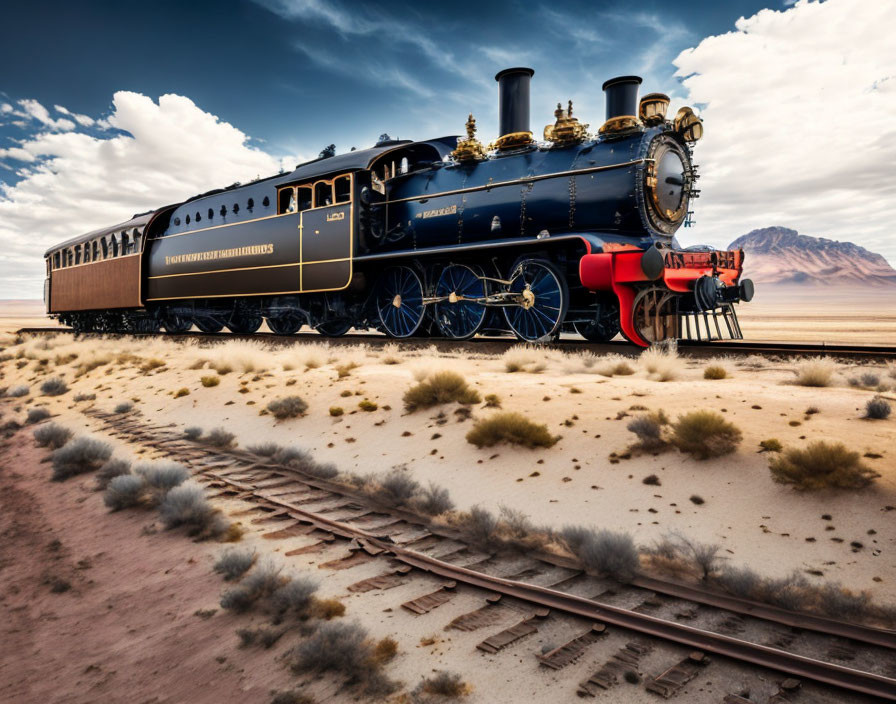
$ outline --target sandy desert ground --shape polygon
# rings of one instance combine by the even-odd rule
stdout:
[[[515,348],[503,356],[388,347],[342,347],[310,342],[275,348],[240,341],[203,345],[160,340],[75,340],[62,336],[6,341],[0,386],[29,385],[27,397],[2,400],[4,419],[23,420],[26,408],[44,405],[62,425],[103,437],[99,422],[83,415],[74,394],[91,393],[102,411],[129,399],[146,420],[231,430],[241,446],[269,441],[306,448],[318,461],[334,463],[341,471],[377,477],[398,466],[423,483],[431,481],[447,488],[459,509],[506,506],[524,512],[537,526],[592,525],[631,533],[639,545],[648,546],[673,532],[723,546],[726,562],[776,578],[796,570],[815,583],[836,582],[885,604],[896,603],[896,420],[863,420],[866,401],[879,393],[894,402],[895,369],[882,365],[836,362],[830,388],[795,386],[796,360],[719,359],[729,378],[705,381],[706,360],[668,359],[666,382],[634,356],[626,361],[636,373],[619,377],[600,374],[607,360],[552,350]],[[6,640],[28,656],[19,666],[0,665],[0,686],[19,687],[25,701],[95,701],[86,691],[114,699],[125,676],[146,699],[221,701],[236,687],[243,701],[264,701],[269,690],[289,685],[282,666],[236,651],[233,623],[223,614],[206,621],[191,614],[214,607],[221,587],[208,568],[220,545],[191,543],[156,530],[147,516],[106,515],[88,479],[51,485],[25,430],[15,436],[14,459],[3,468],[4,520],[18,547],[0,571],[5,588]],[[418,645],[433,627],[429,621],[394,620],[377,597],[349,598],[349,615],[359,617],[375,636],[395,635],[403,651],[389,673],[409,684],[440,666],[465,673],[474,689],[469,701],[549,700],[554,675],[535,675],[524,655],[538,645],[529,644],[516,659],[502,659],[500,677],[462,638],[453,644],[441,634],[435,646]],[[459,373],[482,395],[497,394],[503,411],[518,411],[562,437],[552,448],[530,450],[506,446],[478,449],[464,439],[475,422],[497,412],[480,402],[467,415],[456,403],[411,413],[404,409],[402,396],[418,380],[445,368]],[[818,439],[843,442],[880,475],[873,487],[861,490],[801,492],[773,482],[759,442],[771,438],[796,448]],[[675,450],[617,459],[636,438],[625,427],[633,417],[662,408],[672,419],[697,408],[717,410],[744,432],[736,453],[700,462]],[[272,399],[298,395],[309,405],[305,416],[277,422],[264,408]],[[148,675],[192,660],[196,652],[204,658],[182,696],[173,677]],[[55,564],[70,577],[72,593],[53,595],[41,581]],[[341,598],[355,575],[327,574],[323,590]],[[71,390],[58,397],[41,396],[40,383],[53,376],[64,378]],[[331,681],[321,681],[311,688],[323,700],[344,701]],[[878,376],[877,391],[849,385],[864,373]],[[249,535],[246,542],[272,554],[285,549]],[[60,697],[58,681],[78,681],[80,693]],[[107,437],[125,458],[135,449]],[[218,378],[217,386],[203,386],[202,376]],[[374,411],[360,410],[364,399],[377,405]],[[659,484],[642,483],[647,475],[656,475]],[[508,373],[508,360],[524,369]],[[393,592],[387,605],[401,603]],[[55,537],[63,547],[47,548]]]

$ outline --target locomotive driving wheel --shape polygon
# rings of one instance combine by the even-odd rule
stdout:
[[[636,295],[632,307],[632,325],[644,340],[650,343],[658,342],[668,339],[676,339],[679,335],[678,316],[676,302],[677,294],[658,287],[651,287],[642,290]]]
[[[260,314],[251,312],[233,312],[227,326],[232,333],[239,334],[254,334],[260,327],[262,323],[262,317]]]
[[[204,333],[219,333],[224,327],[223,323],[216,318],[204,316],[195,316],[193,322],[200,331]]]
[[[525,341],[555,340],[558,336],[569,305],[569,292],[565,279],[555,266],[546,260],[536,259],[522,259],[512,268],[509,278],[511,282],[507,289],[517,300],[516,304],[503,309],[507,323],[518,339]]]
[[[385,269],[378,283],[378,289],[376,297],[376,305],[379,319],[386,333],[392,338],[404,338],[411,337],[419,329],[425,313],[423,284],[415,271],[407,266],[396,266]]]
[[[291,312],[286,312],[278,315],[267,317],[266,320],[268,326],[273,333],[279,335],[292,335],[300,330],[304,321],[302,316],[297,313]]]
[[[576,331],[589,342],[605,343],[611,341],[620,331],[619,306],[617,301],[607,302],[598,303],[594,310],[594,318],[585,322],[576,322],[574,326]]]
[[[161,324],[167,334],[181,334],[187,332],[192,326],[192,319],[172,313],[166,313],[161,320]]]
[[[435,288],[435,296],[440,299],[434,306],[434,316],[439,330],[445,337],[456,340],[465,340],[473,337],[481,328],[485,320],[487,310],[485,306],[474,300],[484,298],[486,294],[486,287],[481,275],[468,266],[453,263],[442,270]]]

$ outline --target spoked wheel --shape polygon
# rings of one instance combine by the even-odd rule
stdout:
[[[259,329],[262,323],[262,316],[257,313],[233,313],[227,326],[230,331],[237,334],[253,334]]]
[[[649,343],[659,342],[668,339],[675,339],[679,336],[677,311],[675,306],[676,294],[664,289],[654,287],[641,290],[635,297],[632,307],[632,325],[639,335]]]
[[[386,333],[392,338],[406,338],[412,336],[419,328],[423,320],[425,309],[423,302],[424,291],[422,281],[412,268],[401,266],[387,268],[379,278],[376,302],[379,319]]]
[[[434,307],[434,315],[439,330],[445,337],[456,340],[465,340],[474,336],[481,328],[485,320],[487,311],[485,306],[469,299],[480,299],[486,296],[485,283],[473,269],[464,265],[452,264],[443,270],[438,280],[435,291],[435,297],[446,299],[436,303]]]
[[[296,313],[288,312],[266,318],[267,325],[273,333],[279,335],[292,335],[300,330],[304,321],[303,317]]]
[[[582,337],[591,342],[608,342],[620,332],[619,309],[618,302],[607,302],[598,303],[595,309],[595,315],[593,319],[586,322],[578,322],[574,324],[575,329]]]
[[[165,331],[170,334],[181,334],[187,332],[192,326],[192,319],[174,314],[170,313],[162,317],[161,324]]]
[[[74,315],[71,322],[71,326],[75,333],[81,334],[82,333],[86,333],[94,331],[94,321],[91,315],[86,314]]]
[[[219,333],[224,327],[223,323],[216,318],[200,316],[195,316],[193,322],[200,331],[204,333]]]
[[[518,295],[519,304],[504,308],[504,314],[509,327],[519,339],[524,341],[553,340],[557,338],[568,308],[569,300],[568,287],[564,278],[556,268],[548,261],[536,259],[523,259],[514,266],[508,278],[512,281],[507,290]]]
[[[330,337],[334,338],[343,336],[353,327],[353,323],[351,319],[347,318],[333,318],[318,324],[315,328],[317,332],[326,337]]]

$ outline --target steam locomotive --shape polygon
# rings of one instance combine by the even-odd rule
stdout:
[[[638,100],[640,77],[624,76],[605,81],[606,120],[595,135],[560,103],[540,142],[529,128],[530,68],[513,68],[498,72],[500,137],[486,147],[476,137],[476,122],[470,114],[465,135],[413,142],[382,137],[374,147],[337,155],[332,147],[289,173],[205,193],[59,244],[46,251],[45,299],[49,313],[78,331],[184,333],[194,325],[204,332],[256,333],[264,320],[275,334],[290,335],[306,324],[325,336],[339,336],[354,328],[375,328],[396,339],[429,334],[462,341],[480,333],[508,331],[524,341],[554,340],[562,331],[575,332],[592,341],[608,341],[619,333],[641,347],[666,339],[742,337],[733,304],[753,297],[753,283],[741,277],[744,253],[702,247],[681,249],[673,236],[688,221],[690,200],[698,195],[691,147],[703,134],[702,121],[687,107],[668,119],[669,97],[654,92]]]

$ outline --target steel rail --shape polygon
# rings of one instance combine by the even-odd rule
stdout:
[[[681,354],[742,354],[824,356],[871,359],[896,359],[896,346],[872,345],[849,345],[821,342],[815,343],[766,341],[723,340],[707,343],[680,341],[677,348]],[[380,345],[395,343],[394,339],[377,332],[347,334],[338,338],[328,338],[310,330],[290,335],[278,335],[267,331],[245,335],[226,332],[213,333],[191,332],[174,334],[160,333],[79,333],[84,336],[139,337],[162,337],[173,340],[194,339],[208,341],[226,341],[232,339],[259,339],[279,345],[298,344],[310,340],[321,341],[337,345],[371,344]],[[490,346],[503,349],[520,343],[517,339],[510,337],[491,337],[481,336],[470,340],[456,341],[440,337],[418,337],[400,340],[401,345],[411,348],[445,345],[454,349],[487,352]],[[571,351],[630,353],[640,352],[642,348],[622,340],[603,343],[593,343],[575,339],[562,338],[554,343],[546,344],[545,347]],[[58,327],[29,327],[16,330],[17,334],[79,334],[70,328]]]
[[[395,544],[390,538],[313,513],[282,499],[263,496],[250,484],[233,480],[212,470],[200,470],[203,474],[252,493],[264,500],[286,509],[291,516],[345,538],[351,539],[372,555],[387,553],[404,564],[464,584],[519,599],[535,605],[618,626],[644,634],[774,670],[860,693],[896,702],[896,679],[799,655],[775,648],[692,627],[543,587],[489,575],[443,561]]]

